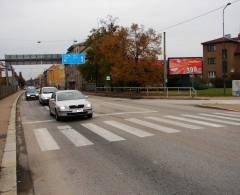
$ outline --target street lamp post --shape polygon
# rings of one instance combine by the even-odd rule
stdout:
[[[226,95],[226,84],[227,68],[227,61],[225,60],[228,60],[224,58],[227,56],[224,55],[225,51],[225,46],[223,41],[222,59],[222,63],[223,77],[224,91],[224,95]],[[225,37],[225,9],[232,4],[230,2],[226,4],[223,9],[223,40]]]

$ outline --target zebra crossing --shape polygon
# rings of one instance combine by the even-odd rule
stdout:
[[[139,118],[130,118],[119,121],[115,120],[98,121],[96,125],[95,122],[86,122],[79,125],[80,129],[84,128],[86,130],[96,135],[110,143],[113,142],[118,142],[125,141],[132,138],[128,138],[127,133],[138,138],[147,139],[145,138],[154,136],[158,133],[163,134],[177,134],[185,130],[200,130],[205,129],[209,127],[217,128],[229,126],[240,126],[240,113],[228,112],[217,112],[209,114],[203,113],[191,114],[169,115],[165,115],[160,117],[154,116],[150,116]],[[69,141],[72,145],[76,147],[91,146],[97,144],[86,136],[81,134],[81,130],[77,130],[69,125],[56,126],[56,130]],[[51,131],[46,128],[39,128],[33,130],[34,134],[40,150],[44,152],[49,151],[53,151],[60,150],[62,146],[56,141],[51,133]],[[123,134],[120,137],[119,133]]]

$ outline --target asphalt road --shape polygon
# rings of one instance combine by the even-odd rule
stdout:
[[[28,157],[28,162],[35,194],[78,195],[151,195],[159,194],[166,195],[198,195],[202,194],[211,195],[240,195],[240,113],[235,113],[224,111],[203,109],[195,106],[188,102],[152,100],[131,100],[90,96],[94,109],[94,119],[82,119],[57,122],[49,114],[48,107],[39,105],[38,101],[26,101],[22,99],[20,103],[21,117]]]

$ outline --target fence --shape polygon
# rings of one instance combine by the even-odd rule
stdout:
[[[0,99],[1,99],[17,91],[17,86],[0,86]]]
[[[96,93],[115,94],[120,94],[130,96],[163,96],[167,97],[172,96],[188,96],[192,97],[197,96],[197,92],[194,88],[190,87],[99,87],[95,88],[95,90]]]

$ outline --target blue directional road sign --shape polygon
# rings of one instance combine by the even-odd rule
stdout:
[[[62,54],[62,64],[85,64],[85,54],[81,53],[77,54],[72,54],[73,53],[69,54]]]

